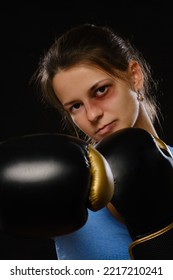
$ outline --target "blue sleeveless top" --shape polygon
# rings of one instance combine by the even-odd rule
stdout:
[[[170,151],[172,154],[173,156],[173,147],[172,147],[168,145],[167,145],[170,150]]]
[[[128,247],[131,241],[131,237],[130,237],[125,225],[120,222],[111,214],[109,210],[106,207],[96,212],[88,210],[89,214],[88,219],[86,223],[82,228],[78,230],[73,233],[62,236],[55,238],[55,242],[57,255],[58,259],[65,260],[99,260],[130,259],[128,252]]]
[[[128,251],[128,247],[132,240],[125,225],[120,222],[111,214],[109,210],[106,207],[97,212],[93,212],[88,210],[89,215],[86,224],[82,228],[78,230],[73,233],[61,236],[55,238],[55,242],[57,257],[60,260],[126,260],[130,259]],[[170,150],[173,155],[173,147],[168,146]]]

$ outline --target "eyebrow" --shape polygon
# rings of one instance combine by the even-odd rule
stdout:
[[[99,81],[94,84],[90,89],[89,87],[88,93],[91,92],[92,92],[98,87],[99,83],[104,81],[108,79],[104,79],[104,80]],[[73,104],[78,101],[76,100],[77,101],[73,100],[68,102],[67,102],[63,104],[64,108],[66,106],[68,106]]]
[[[63,104],[61,104],[65,107],[73,104],[77,101],[74,100],[67,102]]]

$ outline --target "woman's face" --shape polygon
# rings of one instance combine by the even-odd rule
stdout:
[[[65,110],[69,112],[74,123],[86,134],[95,141],[99,141],[106,136],[122,128],[133,127],[137,124],[139,113],[139,103],[136,92],[131,89],[126,82],[119,79],[115,79],[106,72],[101,69],[94,66],[80,64],[67,70],[63,70],[56,74],[53,80],[53,87],[56,95],[62,104]]]

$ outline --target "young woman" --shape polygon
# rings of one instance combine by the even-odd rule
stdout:
[[[154,94],[155,84],[151,76],[150,67],[141,54],[134,48],[130,42],[117,34],[109,27],[96,26],[92,24],[83,24],[68,31],[55,41],[43,58],[41,59],[36,77],[43,94],[43,98],[55,107],[63,114],[65,123],[71,123],[77,134],[82,137],[86,135],[85,139],[93,143],[97,143],[105,137],[121,129],[131,127],[144,129],[158,139],[159,137],[154,125],[154,121],[160,121],[158,116],[159,110]],[[109,207],[103,209],[95,213],[89,212],[89,217],[85,226],[76,232],[55,239],[57,254],[58,259],[106,259],[129,259],[128,247],[131,242],[131,238],[126,227],[116,214],[112,214]],[[171,148],[163,143],[165,148],[169,153]]]

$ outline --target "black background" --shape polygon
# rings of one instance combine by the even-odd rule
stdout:
[[[163,116],[162,122],[163,132],[162,139],[173,146],[172,125],[172,118],[173,114],[172,110],[173,92],[172,94],[173,34],[172,30],[173,22],[172,9],[168,1],[137,1],[108,1],[82,1],[78,3],[75,1],[57,1],[56,6],[51,8],[35,5],[5,10],[0,12],[1,44],[1,51],[0,66],[1,72],[0,105],[0,141],[5,140],[10,137],[18,135],[33,133],[59,131],[60,127],[60,119],[58,113],[51,109],[42,105],[39,99],[34,85],[30,84],[30,80],[38,65],[40,57],[48,48],[56,37],[69,28],[81,23],[88,22],[104,25],[106,24],[111,26],[117,31],[130,39],[141,52],[151,65],[153,72],[153,77],[159,81],[158,99],[160,103]]]
[[[11,6],[4,10],[0,10],[0,35],[1,39],[0,44],[1,48],[0,65],[1,74],[0,91],[0,141],[3,141],[11,137],[34,133],[45,132],[55,132],[60,131],[60,118],[57,112],[48,107],[44,107],[40,102],[33,84],[30,84],[31,77],[37,68],[40,57],[48,48],[56,37],[68,29],[76,25],[87,22],[103,25],[110,25],[117,31],[130,39],[143,54],[152,67],[154,78],[159,81],[158,99],[160,103],[163,116],[162,122],[163,132],[162,139],[173,146],[172,123],[173,114],[172,110],[173,96],[172,88],[173,42],[173,34],[172,29],[173,23],[172,8],[169,1],[127,1],[106,1],[72,1],[57,1],[54,3],[49,2],[45,5],[40,5],[13,7]],[[2,236],[0,239],[1,253],[0,258],[10,259],[33,259],[55,259],[54,244],[42,241],[38,242],[27,240],[20,240]],[[57,5],[50,7],[48,5]]]

